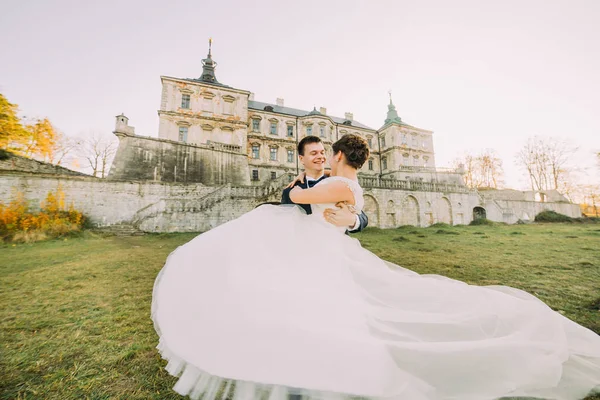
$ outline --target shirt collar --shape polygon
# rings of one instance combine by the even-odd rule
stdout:
[[[320,176],[315,179],[312,178],[307,176],[306,179],[308,181],[317,181],[324,177],[324,174]]]

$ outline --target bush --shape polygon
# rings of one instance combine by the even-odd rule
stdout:
[[[449,228],[453,227],[449,224],[441,222],[437,222],[439,223],[435,223],[429,226],[431,228]]]
[[[550,210],[545,210],[536,215],[534,221],[537,222],[546,222],[550,223],[567,222],[573,222],[574,219],[566,215],[558,213],[554,211]]]
[[[2,149],[0,149],[0,160],[6,160],[10,158],[11,158],[12,153],[6,150]]]
[[[477,218],[470,222],[469,225],[472,226],[486,225],[491,226],[496,225],[496,223],[486,218]]]
[[[60,237],[81,230],[87,220],[82,213],[74,209],[72,203],[69,207],[65,207],[65,194],[59,189],[55,192],[49,192],[45,200],[41,205],[41,210],[36,213],[29,212],[29,205],[22,193],[16,193],[12,201],[7,205],[0,203],[0,239],[5,241],[28,242],[43,240],[50,237]]]

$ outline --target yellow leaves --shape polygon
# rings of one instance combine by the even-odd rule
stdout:
[[[61,137],[61,135],[54,127],[48,119],[44,118],[45,119],[38,119],[35,123],[31,124],[25,125],[25,129],[28,133],[28,139],[26,144],[25,153],[26,156],[36,156],[44,160],[48,160],[53,158],[54,152]]]
[[[0,94],[0,149],[7,149],[14,143],[21,143],[28,134],[22,125],[20,120],[17,115],[18,110],[18,106],[9,102],[4,95]]]
[[[18,110],[17,105],[11,103],[0,93],[0,149],[8,149],[18,154],[39,159],[45,161],[51,162],[57,157],[57,153],[61,151],[64,146],[64,137],[51,123],[48,118],[36,119],[28,123],[23,123],[17,115]]]
[[[65,207],[65,193],[59,188],[54,192],[50,191],[41,205],[41,210],[37,213],[28,212],[29,206],[22,193],[17,192],[12,201],[7,206],[0,202],[0,238],[5,238],[13,236],[20,232],[34,232],[46,233],[52,236],[59,236],[68,232],[81,229],[83,223],[85,219],[82,213],[76,210],[71,202],[67,210]]]

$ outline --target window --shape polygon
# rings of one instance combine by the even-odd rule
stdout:
[[[227,115],[233,115],[233,102],[225,100],[224,105],[224,114]]]
[[[404,154],[403,157],[403,165],[409,165],[409,156],[408,154]]]
[[[334,140],[334,136],[333,127],[330,127],[330,140],[334,141],[332,140]]]
[[[424,167],[428,167],[428,162],[429,158],[427,157],[423,157],[423,165]]]
[[[293,137],[294,135],[294,129],[293,125],[287,125],[287,136],[289,137]]]
[[[187,141],[188,131],[188,127],[184,127],[180,126],[179,129],[179,141],[182,142],[186,143]]]
[[[373,161],[374,160],[370,159],[368,161],[368,168],[371,172],[373,169]]]
[[[325,135],[325,126],[320,126],[320,137],[323,137],[324,139]]]
[[[383,149],[386,145],[385,142],[385,137],[382,137],[381,140],[381,145]]]
[[[182,97],[181,108],[186,109],[190,109],[190,95],[188,94],[183,94]]]
[[[204,97],[203,100],[203,111],[212,112],[212,97]]]
[[[258,181],[259,179],[259,177],[258,170],[252,170],[252,180],[254,181]]]
[[[372,139],[370,136],[368,139],[367,137],[368,147],[371,148],[372,148]]]
[[[293,163],[294,161],[294,150],[288,149],[287,152],[287,162],[289,163]]]
[[[306,134],[308,135],[312,135],[312,126],[307,126],[306,130]]]
[[[384,170],[387,169],[387,159],[386,157],[382,157],[382,167]]]
[[[407,144],[407,137],[405,133],[403,133],[401,138],[402,142],[402,144]]]
[[[277,135],[277,122],[275,121],[271,121],[270,124],[270,133],[273,135]]]
[[[413,136],[412,139],[412,143],[413,147],[417,147],[418,145],[418,140],[416,136]]]
[[[277,147],[270,147],[270,160],[273,161],[277,161]]]
[[[253,144],[252,147],[252,158],[255,159],[259,159],[260,157],[260,146],[257,144]]]
[[[271,180],[275,180],[277,178],[276,173],[277,172],[272,171],[271,174]]]
[[[259,132],[260,130],[260,120],[258,119],[252,119],[252,131],[255,132]]]

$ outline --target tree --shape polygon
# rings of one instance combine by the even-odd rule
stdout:
[[[0,93],[0,149],[10,149],[13,147],[22,143],[27,135],[27,133],[17,115],[18,110],[18,106],[9,102],[4,95]]]
[[[54,154],[62,134],[58,132],[47,118],[34,120],[35,122],[25,125],[25,129],[28,134],[24,144],[22,151],[25,156],[38,159],[49,162],[56,156]]]
[[[475,155],[467,153],[461,158],[456,159],[454,162],[455,167],[461,167],[464,171],[464,175],[465,185],[471,188],[477,188],[481,189],[488,188],[492,188],[496,189],[502,186],[503,176],[502,160],[491,149],[487,149]]]
[[[71,141],[67,138],[52,125],[48,118],[39,119],[35,119],[29,122],[23,122],[17,115],[18,108],[16,104],[11,103],[0,93],[0,148],[9,150],[17,154],[47,162],[60,164],[60,162],[73,148]]]
[[[95,133],[94,133],[89,137],[78,142],[78,152],[92,171],[92,176],[104,178],[108,172],[108,168],[115,154],[118,147],[118,141],[114,138],[108,138]]]
[[[562,140],[551,138],[542,138],[537,136],[529,139],[525,146],[518,152],[516,157],[518,165],[522,166],[529,179],[532,191],[542,191],[554,189],[565,192],[571,186],[571,181],[569,177],[571,170],[567,165],[577,150],[577,148]]]
[[[590,217],[600,217],[600,185],[596,184],[587,184],[585,185],[581,185],[579,189],[581,193],[581,203],[580,205],[584,214]]]

